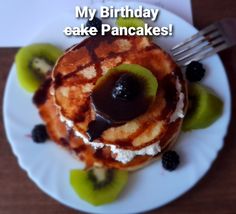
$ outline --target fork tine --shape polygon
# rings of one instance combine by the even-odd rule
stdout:
[[[197,33],[192,36],[184,41],[178,44],[172,48],[171,47],[171,51],[175,50],[185,45],[198,38],[201,36],[203,36],[213,31],[216,31],[217,29],[217,25],[215,24],[211,24],[213,25],[210,25]]]
[[[217,22],[205,28],[186,40],[173,47],[170,51],[172,55],[180,66],[184,66],[188,65],[191,61],[196,60],[196,61],[201,60],[216,53],[234,45],[236,45],[235,31],[236,27],[236,19],[224,19]]]
[[[192,57],[197,54],[202,52],[210,48],[214,48],[216,45],[216,47],[221,44],[225,42],[223,37],[220,37],[216,39],[212,41],[211,41],[205,45],[198,48],[194,48],[196,49],[190,53],[187,54],[177,59],[176,61],[179,62],[188,58]]]
[[[210,50],[207,51],[203,53],[202,52],[194,56],[193,58],[189,59],[183,63],[180,63],[181,65],[186,66],[192,61],[198,61],[204,59],[217,53],[218,52],[223,50],[227,48],[228,47],[227,43],[221,43],[219,46],[215,47]]]
[[[173,51],[172,49],[172,55],[175,56],[182,54],[185,52],[190,51],[188,50],[193,49],[195,48],[201,44],[205,43],[203,42],[209,42],[207,41],[215,39],[221,36],[220,32],[218,31],[214,31],[214,32],[208,35],[207,34],[207,38],[205,37],[203,37],[199,40],[198,41],[189,43],[189,45],[186,44],[184,47],[178,49],[181,49],[179,50],[175,50]]]
[[[189,45],[184,45],[187,47],[183,47],[181,50],[177,50],[177,52],[173,51],[172,50],[172,55],[175,57],[184,53],[185,52],[186,52],[191,49],[196,47],[206,41],[207,41],[206,38],[204,38],[194,43],[190,43]]]

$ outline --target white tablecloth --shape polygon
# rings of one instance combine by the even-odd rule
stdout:
[[[84,1],[76,0],[40,0],[36,1],[30,0],[0,0],[0,47],[7,47],[22,46],[26,45],[30,41],[33,34],[38,28],[42,28],[43,25],[51,19],[55,19],[56,16],[60,16],[61,13],[69,12],[74,16],[74,7],[77,5],[91,5],[92,7],[93,0],[82,0]],[[192,24],[192,19],[191,0],[135,0],[138,2],[146,2],[154,4],[162,7],[178,15],[186,20]],[[127,4],[129,0],[126,0]]]

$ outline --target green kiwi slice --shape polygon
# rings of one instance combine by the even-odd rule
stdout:
[[[126,171],[117,170],[101,168],[93,168],[88,171],[82,170],[70,170],[70,183],[72,187],[79,197],[84,200],[91,204],[96,206],[112,202],[116,199],[126,184],[128,179],[128,172]]]
[[[136,27],[134,28],[140,27],[144,27],[145,22],[141,19],[137,18],[130,18],[132,17],[128,18],[118,17],[116,21],[117,26],[120,27],[128,27],[126,28],[132,27]]]
[[[149,109],[151,105],[155,100],[158,86],[157,80],[150,70],[137,64],[122,64],[111,69],[103,76],[99,78],[95,86],[91,95],[91,99],[96,115],[95,120],[91,121],[88,126],[87,132],[90,142],[99,137],[100,137],[103,131],[113,126],[120,125],[137,117],[145,113]]]
[[[157,92],[158,84],[156,77],[153,75],[151,71],[144,67],[140,65],[136,64],[122,64],[118,66],[113,68],[112,68],[110,72],[119,72],[126,71],[136,76],[145,83],[145,95],[152,98],[152,102],[154,100]]]
[[[144,67],[140,65],[136,64],[121,64],[111,69],[103,76],[98,80],[94,88],[93,92],[91,96],[93,105],[95,109],[96,113],[110,121],[112,124],[123,123],[137,117],[142,114],[146,112],[155,99],[158,87],[158,83],[156,78],[151,71]]]
[[[52,69],[55,63],[58,58],[62,53],[62,51],[56,47],[50,44],[34,44],[27,46],[20,49],[17,53],[15,59],[16,64],[18,81],[23,88],[29,92],[35,92],[43,81],[44,81],[47,75]]]
[[[191,84],[189,87],[189,108],[187,112],[186,116],[183,122],[183,128],[182,126],[183,131],[187,131],[195,129],[200,129],[208,127],[216,121],[221,115],[223,111],[223,102],[214,94],[213,94],[211,90],[201,85],[197,84]]]

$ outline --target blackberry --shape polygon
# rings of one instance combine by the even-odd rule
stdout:
[[[171,171],[175,170],[179,164],[180,160],[179,162],[179,155],[174,151],[169,151],[165,152],[162,156],[162,164],[163,166],[166,170]]]
[[[37,125],[33,128],[31,135],[32,133],[32,138],[34,142],[38,143],[42,143],[46,141],[49,138],[45,125],[41,124]]]
[[[87,21],[86,26],[87,27],[92,28],[90,27],[95,27],[98,31],[100,34],[101,30],[102,22],[99,18],[95,17],[90,21],[90,20]]]
[[[202,64],[201,63],[196,61],[192,61],[191,63],[187,65],[186,72],[186,77],[190,82],[194,82],[199,81],[204,77],[205,73],[205,69],[204,69]]]
[[[116,99],[119,99],[124,100],[124,101],[133,99],[139,92],[140,86],[139,82],[133,75],[129,74],[122,74],[119,79],[116,81],[115,86],[112,91],[112,97]]]

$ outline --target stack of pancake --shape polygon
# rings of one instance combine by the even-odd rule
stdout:
[[[66,51],[59,59],[54,67],[50,78],[46,80],[34,95],[34,101],[39,110],[40,115],[46,124],[49,135],[53,141],[72,152],[73,154],[85,163],[87,168],[97,166],[130,170],[137,169],[149,163],[171,146],[176,139],[180,131],[183,118],[187,108],[187,91],[186,83],[180,69],[167,53],[146,37],[120,36],[113,37],[108,35],[87,38],[82,43],[75,45]],[[100,137],[90,142],[86,132],[88,128],[88,124],[95,119],[95,112],[92,105],[90,96],[97,81],[101,77],[112,68],[123,63],[128,64],[138,64],[150,70],[158,80],[158,89],[155,101],[150,107],[146,113],[122,125],[105,130]]]

